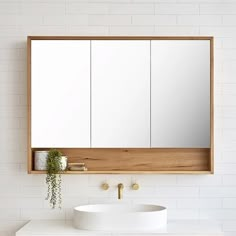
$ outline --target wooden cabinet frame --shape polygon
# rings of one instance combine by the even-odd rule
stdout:
[[[204,36],[188,37],[182,36],[178,37],[166,36],[28,36],[27,43],[27,74],[28,82],[27,86],[28,94],[28,173],[37,174],[46,173],[43,171],[35,171],[33,165],[33,152],[37,150],[47,150],[51,147],[39,148],[32,148],[31,145],[31,40],[209,40],[210,42],[210,148],[123,148],[59,148],[63,153],[69,157],[69,162],[84,162],[88,168],[88,171],[67,171],[66,174],[102,174],[107,173],[114,174],[121,173],[126,174],[137,173],[142,174],[146,173],[153,174],[158,173],[171,174],[175,174],[179,173],[184,174],[213,174],[214,170],[214,83],[213,79],[214,75],[214,54],[213,37]]]

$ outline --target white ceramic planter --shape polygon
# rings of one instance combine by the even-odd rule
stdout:
[[[62,156],[61,158],[62,170],[65,170],[67,167],[67,156]]]
[[[35,151],[34,154],[34,169],[37,170],[46,170],[47,163],[48,151]],[[65,170],[67,166],[67,156],[62,156],[61,158],[62,170]]]
[[[35,151],[34,154],[34,169],[37,170],[46,170],[46,165],[48,153],[48,151]]]

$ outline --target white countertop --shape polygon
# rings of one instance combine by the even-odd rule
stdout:
[[[136,231],[128,232],[122,232],[124,231],[114,232],[95,231],[79,230],[74,228],[71,221],[53,220],[32,220],[16,232],[16,236],[78,236],[83,236],[102,235],[106,236],[110,235],[115,236],[127,236],[131,235],[140,236],[154,235],[161,236],[165,236],[169,235],[174,236],[184,236],[182,235],[191,236],[191,235],[198,236],[215,236],[224,235],[219,224],[215,222],[203,220],[198,221],[196,220],[182,220],[170,221],[165,229],[160,229],[155,231],[145,232],[134,232]]]

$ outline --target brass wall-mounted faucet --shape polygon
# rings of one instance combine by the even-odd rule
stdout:
[[[123,183],[120,183],[117,185],[118,189],[118,198],[119,200],[123,198],[123,193],[124,187]],[[102,189],[107,191],[110,187],[108,183],[105,182],[101,184],[101,187]],[[138,190],[140,188],[139,184],[137,184],[136,182],[132,184],[131,187],[132,190]]]
[[[119,183],[117,187],[118,187],[118,199],[122,199],[123,195],[123,193],[124,185],[121,183]]]

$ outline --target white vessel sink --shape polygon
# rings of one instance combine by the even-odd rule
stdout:
[[[76,228],[80,229],[93,230],[116,231],[131,231],[145,231],[154,230],[166,226],[167,220],[167,211],[165,207],[160,206],[156,205],[136,204],[98,204],[96,205],[86,205],[75,207],[74,210],[73,223]]]

